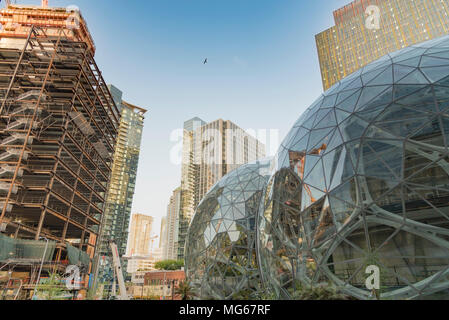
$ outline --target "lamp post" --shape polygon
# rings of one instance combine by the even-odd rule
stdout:
[[[46,237],[41,237],[38,239],[45,239],[46,241],[46,243],[42,259],[39,271],[37,280],[35,286],[33,296],[33,301],[36,297],[37,287],[39,283],[40,279],[40,277],[44,262],[47,249],[49,241]]]

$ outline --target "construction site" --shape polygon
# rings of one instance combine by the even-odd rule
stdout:
[[[6,8],[0,10],[0,22],[2,26],[0,33],[0,299],[30,299],[36,296],[36,288],[54,273],[63,275],[69,265],[78,267],[80,272],[75,280],[78,285],[76,291],[85,296],[92,277],[97,239],[100,231],[110,178],[113,158],[120,119],[120,113],[94,59],[95,46],[86,24],[79,11],[48,7],[47,1],[42,1],[42,6],[31,6],[6,4]]]

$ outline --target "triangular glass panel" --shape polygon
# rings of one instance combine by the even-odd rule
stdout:
[[[393,70],[394,82],[396,83],[409,74],[413,72],[413,71],[417,69],[412,67],[407,67],[399,65],[394,65]]]
[[[326,95],[331,95],[339,91],[340,90],[341,82],[338,82],[336,83],[325,92]]]
[[[343,111],[339,109],[335,109],[335,113],[337,116],[337,123],[339,124],[346,120],[347,119],[353,114]]]
[[[397,99],[397,103],[403,105],[406,109],[410,109],[416,112],[427,113],[436,113],[437,111],[435,104],[435,99],[432,88],[433,87],[429,86],[401,99]]]
[[[340,134],[339,130],[336,130],[333,136],[330,140],[326,150],[327,152],[330,151],[331,151],[342,144],[343,142],[342,138]]]
[[[393,100],[393,86],[389,86],[389,88],[384,91],[380,94],[374,99],[373,99],[369,102],[363,106],[360,106],[362,107],[356,109],[357,112],[363,110],[374,108],[381,105],[390,104]]]
[[[444,78],[449,76],[449,68],[435,67],[423,67],[425,68],[421,68],[421,70],[427,77],[430,81],[435,82],[442,80]]]
[[[367,86],[385,85],[389,85],[393,84],[393,67],[391,66],[389,66],[378,76],[367,84]]]
[[[426,85],[405,85],[395,84],[394,87],[394,99],[396,100],[409,95],[426,87]]]
[[[342,90],[348,90],[357,88],[361,88],[363,85],[360,77],[358,77],[347,86],[343,88],[345,89]]]
[[[356,112],[356,115],[366,121],[370,123],[372,121],[389,106],[387,104],[379,105],[379,106],[369,108],[365,108],[362,110]]]
[[[330,111],[330,109],[320,109],[317,113],[317,115],[314,122],[313,129]]]
[[[333,94],[335,95],[329,95],[324,98],[323,103],[321,107],[321,109],[334,107],[337,98],[337,94]]]
[[[449,86],[449,77],[446,77],[436,82],[435,84],[443,86]]]
[[[302,139],[293,145],[289,147],[289,150],[292,151],[304,151],[306,150],[309,139],[309,135],[311,134],[306,134]]]
[[[325,129],[320,129],[311,131],[310,135],[309,144],[308,142],[307,152],[309,152],[315,148],[317,147],[317,145],[327,144],[332,136],[335,129],[336,128],[327,128]]]
[[[365,171],[366,175],[372,176],[369,171],[366,170],[366,166],[368,161],[372,161],[376,163],[380,162],[389,169],[390,173],[386,172],[387,175],[394,174],[397,180],[401,179],[402,174],[403,154],[403,143],[399,140],[364,140],[364,146],[368,146],[369,148],[364,147],[363,150],[364,151],[363,156],[365,167]]]
[[[344,178],[342,177],[346,176],[346,178],[352,177],[354,175],[354,171],[352,167],[351,160],[347,158],[347,152],[345,147],[341,148],[338,148],[334,160],[330,173],[330,182],[327,186],[329,191],[331,191],[343,183]],[[349,172],[345,172],[345,168],[349,168]]]
[[[379,70],[380,72],[384,69],[383,68],[391,64],[392,62],[389,56],[383,56],[383,57],[369,64],[363,68],[363,70],[362,74],[365,74],[370,72],[374,70]]]
[[[316,165],[318,161],[321,157],[319,156],[307,155],[305,161],[304,171],[302,172],[300,172],[299,176],[305,178],[303,177],[307,177],[311,171]]]
[[[371,124],[365,134],[365,137],[369,138],[384,139],[397,139],[399,138],[389,132],[384,130],[385,129],[380,128],[373,124]]]
[[[392,88],[390,87],[392,86],[375,86],[371,87],[365,87],[363,90],[355,110],[363,109],[365,105],[378,96],[379,96],[388,89]]]
[[[327,189],[331,190],[330,189],[331,185],[331,180],[335,172],[338,162],[340,158],[341,151],[343,147],[341,146],[336,149],[323,156],[324,175]]]
[[[421,72],[417,69],[415,71],[403,78],[396,83],[400,84],[429,84],[429,82]]]
[[[379,75],[385,71],[385,69],[381,68],[383,69],[374,70],[367,73],[363,73],[361,76],[362,80],[365,85],[367,84],[375,78],[379,76]]]
[[[396,64],[409,67],[415,68],[419,66],[421,60],[421,56],[418,56],[413,58],[402,60],[397,61]]]
[[[447,49],[435,48],[429,48],[425,53],[426,55],[431,56],[439,56],[437,55],[442,54],[441,58],[445,58],[445,54],[448,54],[449,56],[449,51]],[[449,60],[449,57],[448,58]]]
[[[427,49],[415,48],[408,48],[410,49],[409,51],[405,53],[401,53],[401,54],[394,58],[393,57],[393,62],[395,63],[399,63],[399,61],[401,61],[405,59],[408,59],[419,56],[420,57],[426,50]]]
[[[343,91],[338,94],[338,99],[337,97],[336,105],[337,105],[351,96],[357,92],[361,91],[361,89],[353,89],[351,90]]]
[[[331,127],[335,127],[337,124],[335,116],[334,109],[330,109],[330,111],[315,127],[315,129],[319,129]]]
[[[325,193],[313,187],[306,184],[304,184],[303,187],[302,196],[301,207],[301,211],[304,211],[316,202],[325,196]]]
[[[354,180],[350,180],[338,188],[332,191],[329,196],[329,200],[333,215],[336,223],[341,226],[348,222],[351,215],[358,212],[356,194],[358,193],[356,190],[356,185]]]
[[[445,59],[438,58],[427,56],[423,56],[420,65],[420,67],[424,67],[443,66],[448,66],[449,64],[449,60]]]
[[[345,111],[352,113],[354,110],[361,93],[361,90],[357,90],[356,93],[355,93],[348,98],[343,101],[339,103],[338,103],[336,107]]]
[[[356,168],[358,164],[359,155],[360,151],[360,143],[359,141],[355,141],[346,144],[347,154],[348,152],[349,157],[348,161],[351,160],[354,168]]]
[[[387,108],[385,110],[376,120],[376,122],[385,121],[390,121],[403,120],[411,118],[411,119],[416,118],[422,118],[431,117],[432,114],[425,112],[420,111],[412,108],[405,108],[402,104],[394,103]]]
[[[345,142],[346,142],[350,141],[354,139],[358,139],[362,137],[365,131],[369,124],[365,121],[358,117],[354,115],[339,125],[341,133]]]
[[[420,128],[416,131],[410,134],[409,139],[421,142],[419,143],[424,143],[430,146],[446,147],[443,137],[442,133],[446,135],[445,129],[441,128],[441,123],[442,123],[443,127],[449,125],[449,119],[443,116],[443,117],[438,117],[434,118],[433,121],[427,123]]]
[[[391,133],[397,137],[401,137],[405,138],[418,129],[425,123],[429,121],[431,117],[419,117],[400,120],[390,121],[386,121],[376,122],[375,125]]]
[[[303,182],[307,184],[324,192],[326,191],[326,188],[324,176],[323,165],[321,160],[319,160],[315,166],[306,177]]]

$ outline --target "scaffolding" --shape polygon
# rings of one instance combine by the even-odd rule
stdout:
[[[27,37],[22,40],[23,49],[0,47],[0,223],[4,227],[4,232],[9,238],[36,240],[44,238],[58,243],[51,263],[58,263],[68,260],[68,246],[75,247],[93,259],[109,183],[120,115],[93,56],[92,48],[84,41],[74,41],[70,34],[71,30],[59,28],[57,34],[47,34],[45,29],[31,25]],[[91,262],[87,271],[91,273]]]

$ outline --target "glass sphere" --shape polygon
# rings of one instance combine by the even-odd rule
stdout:
[[[266,187],[258,222],[259,241],[258,246],[261,273],[266,284],[282,299],[294,299],[298,286],[331,283],[347,294],[360,299],[371,299],[378,283],[381,298],[390,299],[417,298],[429,295],[448,294],[449,280],[449,36],[412,46],[386,56],[366,66],[329,89],[302,115],[283,142],[275,159],[275,171]]]

